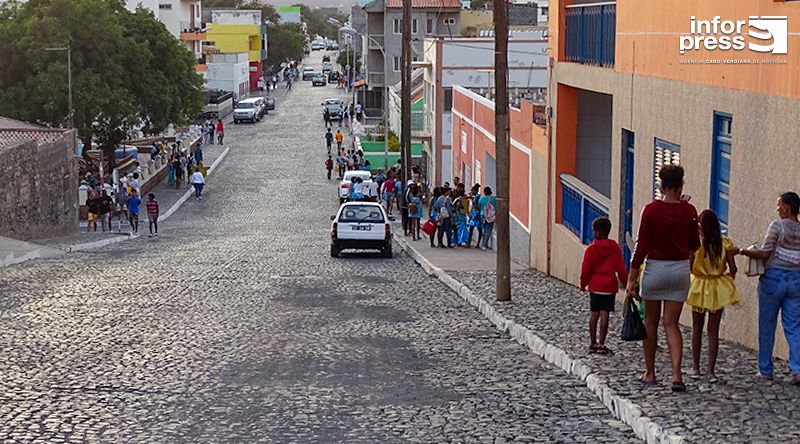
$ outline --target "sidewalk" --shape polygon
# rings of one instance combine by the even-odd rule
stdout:
[[[462,263],[454,258],[444,261],[441,254],[466,257],[468,250],[450,251],[430,248],[427,241],[409,242],[409,238],[395,234],[395,241],[430,274],[434,275],[482,313],[500,330],[508,333],[515,339],[552,364],[584,382],[610,410],[614,416],[632,427],[637,436],[649,442],[800,442],[800,414],[797,409],[800,388],[788,385],[789,368],[786,362],[776,360],[776,381],[755,383],[754,378],[757,368],[755,351],[721,340],[717,369],[718,383],[710,384],[704,379],[693,380],[688,373],[691,368],[691,330],[684,328],[684,381],[689,389],[687,393],[672,395],[669,359],[662,328],[659,332],[659,347],[656,366],[659,386],[645,389],[638,381],[644,366],[640,342],[626,343],[619,339],[622,318],[619,303],[611,318],[607,343],[616,353],[612,355],[588,355],[588,297],[570,285],[531,269],[515,269],[512,273],[512,302],[499,303],[494,298],[495,273],[492,266],[479,271],[477,265],[456,271],[447,263]],[[705,367],[707,344],[705,337],[701,368]]]

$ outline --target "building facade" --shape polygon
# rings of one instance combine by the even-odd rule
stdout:
[[[198,60],[202,58],[202,42],[205,38],[205,27],[202,21],[202,4],[200,0],[126,0],[127,9],[134,10],[140,6],[151,11],[158,20],[162,22],[170,33],[183,41],[188,50],[192,52]]]
[[[211,14],[211,24],[207,34],[206,46],[209,52],[216,52],[226,54],[248,53],[249,69],[249,83],[248,92],[258,90],[260,81],[263,76],[263,63],[267,57],[266,26],[262,21],[261,10],[225,9],[212,9]]]
[[[296,23],[298,24],[302,22],[301,13],[301,8],[298,6],[279,6],[277,11],[280,19],[281,23]]]
[[[734,0],[724,3],[707,0],[677,0],[642,8],[633,0],[602,2],[558,0],[550,12],[549,34],[553,68],[550,80],[552,151],[547,173],[549,193],[547,237],[533,236],[531,251],[551,251],[545,267],[553,276],[577,284],[584,245],[591,241],[590,221],[596,216],[607,215],[614,225],[613,237],[620,242],[629,258],[643,207],[658,196],[657,174],[663,164],[681,164],[686,167],[685,190],[698,210],[714,209],[733,242],[742,247],[761,240],[770,221],[776,218],[775,202],[780,193],[797,189],[800,178],[796,164],[800,126],[793,123],[800,112],[800,10],[796,2],[765,0]],[[743,309],[731,311],[722,326],[722,335],[748,346],[756,347],[757,327],[756,280],[738,276],[736,282],[743,296]],[[769,31],[772,38],[762,42],[747,30]],[[779,355],[787,353],[783,343],[778,346]],[[727,38],[734,45],[721,44]],[[742,47],[733,47],[739,38]]]
[[[247,97],[250,90],[250,77],[249,72],[250,62],[248,59],[248,53],[226,53],[212,54],[207,57],[206,87],[213,90],[217,89],[220,90],[233,92],[234,100],[239,100]]]
[[[402,0],[376,0],[363,7],[366,13],[366,27],[362,44],[366,54],[362,57],[367,73],[366,77],[368,90],[366,100],[367,106],[383,108],[383,95],[385,87],[400,82],[402,63]],[[412,61],[418,61],[424,57],[425,49],[424,40],[429,37],[446,36],[460,36],[460,20],[461,2],[457,0],[412,0]]]

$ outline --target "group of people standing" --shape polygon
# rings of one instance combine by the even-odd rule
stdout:
[[[211,145],[215,143],[221,145],[223,144],[224,136],[224,125],[222,119],[212,119],[214,118],[206,120],[202,127],[203,137],[203,144]]]
[[[684,171],[680,166],[668,165],[659,170],[661,197],[644,207],[629,272],[625,270],[621,251],[616,242],[607,239],[612,225],[606,218],[599,218],[592,223],[595,239],[585,252],[581,276],[581,289],[590,291],[590,353],[607,353],[611,351],[605,345],[609,312],[614,310],[614,298],[619,280],[626,283],[626,296],[643,299],[644,308],[644,324],[647,336],[643,344],[645,371],[639,380],[646,386],[657,384],[655,369],[658,326],[663,322],[672,368],[672,392],[686,391],[682,370],[683,339],[678,322],[685,302],[692,307],[692,378],[705,377],[709,383],[717,383],[716,366],[719,344],[719,330],[723,312],[726,308],[739,305],[741,299],[735,283],[737,271],[735,256],[741,254],[752,260],[765,260],[764,273],[759,277],[758,294],[758,366],[757,381],[774,379],[773,349],[779,311],[789,348],[790,384],[800,385],[800,220],[800,195],[791,191],[778,197],[777,207],[778,219],[770,224],[761,247],[737,248],[723,232],[719,219],[713,211],[708,209],[699,213],[683,193]],[[704,373],[701,369],[701,351],[704,326],[708,339],[708,358]],[[600,322],[600,335],[596,334],[598,318]]]

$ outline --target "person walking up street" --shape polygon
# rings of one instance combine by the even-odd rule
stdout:
[[[331,120],[330,113],[328,109],[329,108],[325,108],[323,112],[323,117],[326,128],[330,127],[331,125]]]
[[[621,249],[617,242],[608,239],[612,224],[608,218],[598,217],[592,223],[592,228],[594,240],[585,250],[581,267],[580,286],[581,291],[589,290],[589,303],[590,307],[589,330],[590,342],[589,353],[608,354],[612,351],[605,344],[608,328],[610,314],[615,308],[615,297],[620,284],[626,284],[628,277]],[[598,320],[600,324],[599,337],[597,330]]]
[[[800,385],[800,221],[798,217],[800,210],[800,196],[793,192],[785,192],[778,199],[777,210],[779,219],[773,221],[769,226],[761,247],[743,250],[740,253],[752,259],[760,259],[766,261],[764,274],[760,277],[758,288],[758,314],[759,318],[758,347],[758,365],[759,371],[755,378],[767,381],[774,380],[773,352],[777,319],[780,311],[784,335],[788,344],[791,375],[789,383],[793,385]]]
[[[202,192],[206,182],[203,174],[199,171],[195,171],[191,177],[191,183],[195,190],[195,196],[198,201],[202,200]]]
[[[695,379],[701,377],[700,362],[702,343],[702,336],[706,315],[708,313],[708,361],[706,369],[708,383],[717,383],[715,368],[719,346],[719,328],[724,308],[729,305],[738,306],[741,301],[734,281],[737,270],[735,259],[738,250],[729,238],[722,235],[719,219],[712,210],[705,210],[699,214],[700,240],[701,244],[692,261],[691,280],[687,303],[692,309],[692,352],[693,372],[691,377]]]
[[[484,195],[480,198],[479,202],[483,227],[483,233],[482,231],[483,241],[482,250],[487,250],[492,248],[492,233],[496,217],[496,199],[492,194],[492,189],[488,186],[484,188]]]
[[[222,120],[223,119],[219,119],[217,123],[216,130],[219,145],[223,145],[224,133],[224,126]],[[202,161],[202,159],[201,158],[198,162]]]
[[[197,163],[201,163],[204,160],[202,148],[199,144],[194,151],[194,159]]]
[[[343,137],[343,135],[340,129],[337,129],[337,131],[335,135],[335,139],[337,144],[337,149],[340,150],[342,149]]]
[[[333,144],[334,137],[333,133],[332,133],[330,128],[327,128],[326,132],[324,137],[325,137],[327,147],[327,151],[329,155],[331,154],[332,142]]]
[[[354,108],[356,120],[359,122],[363,121],[362,120],[362,106],[360,103],[356,103]]]
[[[139,205],[141,204],[141,200],[138,196],[137,190],[132,190],[127,199],[128,218],[131,228],[133,234],[138,234],[139,222]]]
[[[158,228],[159,206],[158,202],[157,202],[153,193],[148,193],[148,200],[146,203],[146,207],[148,215],[149,225],[149,237],[158,236]]]
[[[215,120],[211,119],[209,126],[209,140],[208,144],[214,145],[215,141],[215,131],[216,127]]]
[[[679,324],[679,319],[690,288],[691,256],[700,246],[697,212],[694,206],[683,198],[684,170],[681,166],[667,165],[659,170],[660,188],[663,198],[647,204],[642,212],[638,234],[631,264],[626,292],[629,297],[636,296],[637,278],[640,268],[645,264],[639,287],[645,310],[644,323],[648,334],[643,343],[645,372],[640,379],[643,385],[651,386],[656,384],[655,358],[659,323],[663,321],[672,367],[672,392],[686,392],[681,368],[683,347],[683,339]]]
[[[331,179],[333,167],[334,163],[331,155],[330,154],[325,162],[325,166],[327,171],[327,179],[329,180]]]
[[[98,194],[98,190],[89,190],[87,199],[85,203],[88,209],[87,220],[87,232],[97,231],[97,221],[100,217],[100,211],[101,201]]]
[[[396,188],[394,179],[390,177],[382,183],[381,194],[385,203],[386,210],[388,215],[393,215],[392,211],[394,200],[396,193]]]
[[[109,232],[112,231],[111,218],[111,212],[113,203],[113,199],[108,194],[106,190],[103,190],[100,199],[100,218],[102,231],[105,232],[107,226]]]
[[[180,157],[177,156],[173,158],[173,166],[175,173],[175,183],[176,189],[179,189],[183,181],[184,171],[185,173],[185,168],[183,164],[183,155],[180,155]]]

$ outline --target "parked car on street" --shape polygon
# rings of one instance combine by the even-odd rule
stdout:
[[[332,71],[328,73],[328,82],[338,82],[340,77],[340,75],[338,71]]]
[[[256,122],[261,120],[262,113],[261,115],[262,110],[258,102],[259,99],[252,98],[250,99],[244,99],[238,102],[234,111],[234,124],[244,121]]]
[[[304,67],[306,68],[303,68],[302,76],[302,80],[311,80],[315,74],[315,72],[313,68],[309,67]]]
[[[315,74],[313,78],[312,79],[312,86],[325,86],[327,83],[326,76],[323,74]]]
[[[392,258],[392,240],[391,223],[394,219],[389,217],[382,206],[378,203],[364,202],[349,202],[341,205],[336,215],[331,217],[332,221],[331,228],[331,257],[338,257],[341,251],[346,249],[379,250],[387,258]]]
[[[322,73],[327,75],[329,73],[332,71],[332,64],[328,62],[324,63],[323,64]]]
[[[327,109],[331,120],[336,120],[341,121],[343,117],[344,105],[341,99],[335,98],[330,98],[322,102],[323,114],[325,109]]]
[[[275,99],[272,97],[266,97],[264,100],[266,109],[269,110],[275,110]]]
[[[311,50],[314,51],[327,49],[325,43],[319,42],[314,42],[312,45]]]
[[[346,172],[338,188],[338,195],[340,203],[344,203],[348,198],[350,194],[350,187],[351,187],[353,178],[360,178],[367,186],[372,183],[372,179],[371,172],[360,170],[352,170]]]

